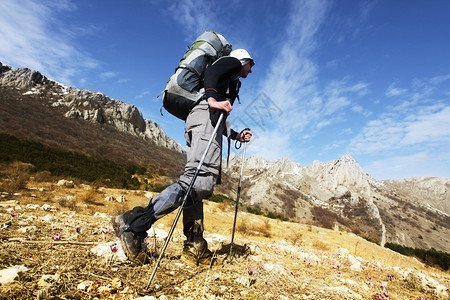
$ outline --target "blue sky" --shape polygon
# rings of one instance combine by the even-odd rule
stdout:
[[[251,127],[255,138],[246,151],[270,159],[286,157],[306,167],[315,160],[324,162],[337,159],[347,153],[353,156],[365,171],[377,179],[394,179],[419,176],[435,176],[450,177],[450,20],[450,1],[396,0],[362,1],[294,0],[290,1],[142,0],[129,1],[109,0],[58,0],[0,0],[0,61],[4,64],[38,70],[48,77],[69,86],[101,92],[112,98],[136,105],[146,118],[156,121],[169,136],[184,146],[183,122],[167,113],[160,115],[161,100],[156,98],[189,45],[203,30],[214,30],[223,34],[235,48],[246,48],[257,62],[248,78],[242,80],[241,96],[242,104],[236,104],[230,117],[236,129]]]

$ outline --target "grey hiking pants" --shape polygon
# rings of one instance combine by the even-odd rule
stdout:
[[[152,199],[146,208],[140,207],[136,207],[132,210],[124,214],[125,221],[136,234],[140,234],[146,237],[146,232],[155,221],[173,211],[180,206],[206,148],[221,112],[210,109],[206,101],[202,100],[199,104],[194,107],[186,120],[185,130],[187,161],[184,171],[178,182],[171,185]],[[188,197],[183,210],[183,217],[184,233],[188,239],[188,241],[196,236],[201,236],[204,230],[203,223],[203,204],[202,199],[206,199],[210,197],[220,172],[221,158],[222,134],[225,128],[224,121],[219,126],[216,136],[213,141],[193,186],[189,197]]]

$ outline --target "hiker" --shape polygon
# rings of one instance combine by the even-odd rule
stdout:
[[[227,56],[223,56],[206,68],[203,83],[204,91],[203,96],[190,111],[186,119],[185,130],[187,162],[183,174],[176,183],[172,184],[151,200],[147,207],[136,207],[112,219],[115,232],[120,238],[124,252],[131,261],[143,262],[140,254],[146,252],[147,248],[144,240],[147,235],[146,231],[150,229],[153,223],[162,217],[173,211],[180,206],[213,132],[220,114],[224,112],[226,116],[231,112],[233,103],[238,94],[241,83],[239,77],[246,78],[255,64],[253,59],[245,49],[238,49],[233,51]],[[250,131],[244,129],[240,134],[228,128],[224,119],[223,123],[218,125],[218,133],[213,141],[185,204],[183,210],[183,227],[185,239],[182,256],[199,261],[210,258],[212,254],[208,249],[207,243],[203,236],[203,204],[202,199],[208,199],[212,194],[214,185],[220,182],[220,178],[222,155],[222,136],[225,135],[234,140],[242,141],[249,141],[252,135]]]

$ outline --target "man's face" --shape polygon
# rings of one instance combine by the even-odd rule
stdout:
[[[241,67],[241,73],[240,77],[245,78],[247,77],[249,73],[252,73],[251,67],[252,69],[252,63],[249,63],[245,64],[245,65]]]

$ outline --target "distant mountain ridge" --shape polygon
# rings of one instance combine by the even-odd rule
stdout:
[[[268,160],[258,156],[248,157],[245,162],[244,177],[242,188],[241,201],[247,205],[286,216],[298,221],[328,223],[328,227],[345,228],[382,244],[387,242],[425,249],[433,248],[449,252],[450,248],[450,178],[429,177],[379,181],[364,172],[360,166],[350,155],[346,154],[337,160],[330,161],[325,163],[317,161],[306,167],[286,159]],[[226,170],[225,189],[218,187],[219,191],[235,197],[236,185],[242,158],[234,153],[230,158],[230,168]]]

